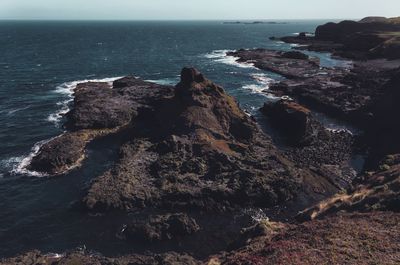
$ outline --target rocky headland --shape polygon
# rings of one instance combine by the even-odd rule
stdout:
[[[73,108],[66,116],[65,133],[44,144],[29,165],[29,169],[52,176],[62,174],[84,163],[86,146],[97,138],[123,134],[119,158],[109,170],[94,178],[77,205],[84,214],[126,213],[130,220],[116,236],[133,244],[145,244],[149,251],[110,258],[82,249],[55,255],[32,251],[16,257],[2,260],[0,264],[296,264],[400,264],[399,235],[400,123],[396,116],[399,112],[400,65],[396,43],[399,26],[397,19],[373,17],[356,22],[330,23],[317,28],[314,38],[306,34],[281,40],[304,45],[301,49],[324,51],[354,59],[350,68],[321,67],[318,60],[297,50],[286,52],[261,49],[239,50],[229,54],[262,70],[279,74],[286,78],[265,91],[282,99],[267,102],[260,110],[281,138],[279,144],[264,131],[254,118],[247,115],[230,95],[194,68],[182,68],[180,83],[175,86],[161,86],[133,77],[126,77],[115,81],[111,86],[105,83],[84,83],[77,86]],[[317,117],[316,110],[320,113],[349,123],[359,129],[359,134],[342,131],[328,130]],[[350,163],[356,152],[362,152],[366,159],[362,170],[357,172]],[[258,216],[242,214],[244,209],[259,209],[266,214]]]

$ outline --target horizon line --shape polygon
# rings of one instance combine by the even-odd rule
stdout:
[[[359,20],[363,18],[286,18],[288,19],[282,18],[269,19],[263,18],[254,18],[232,19],[116,19],[87,19],[83,18],[75,19],[64,19],[42,18],[28,18],[24,19],[14,18],[0,18],[0,21],[230,21],[267,21],[265,22],[274,21],[284,21],[284,20],[288,21],[309,20]]]

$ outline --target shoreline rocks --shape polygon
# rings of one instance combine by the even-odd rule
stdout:
[[[398,18],[387,19],[385,18],[366,18],[358,22],[354,21],[344,21],[337,23],[328,23],[324,25],[318,26],[315,32],[315,36],[305,36],[304,34],[296,36],[289,36],[280,38],[280,40],[289,43],[294,43],[303,45],[297,49],[305,49],[315,51],[321,51],[330,52],[337,56],[358,60],[363,59],[385,58],[391,60],[400,59],[400,55],[398,51],[400,47],[400,39],[397,33],[400,29],[400,23],[398,23]]]
[[[131,211],[137,208],[150,207],[169,209],[202,209],[206,210],[217,209],[221,210],[241,205],[271,206],[294,198],[299,186],[300,176],[292,172],[291,163],[286,160],[273,145],[271,139],[264,134],[252,119],[243,112],[233,98],[225,93],[223,89],[205,78],[202,74],[192,68],[183,68],[180,83],[176,86],[173,96],[157,103],[151,111],[146,113],[143,119],[136,120],[137,131],[133,128],[134,138],[121,147],[121,157],[114,168],[95,179],[83,203],[92,211],[101,211],[115,209]]]
[[[392,117],[398,110],[399,70],[394,70],[396,62],[373,65],[377,61],[355,62],[353,70],[320,68],[318,61],[298,51],[280,52],[256,49],[239,51],[228,54],[262,69],[280,74],[290,79],[270,87],[276,95],[290,95],[300,102],[283,100],[265,105],[263,111],[275,127],[286,133],[289,144],[278,149],[273,142],[224,90],[193,68],[182,68],[181,82],[174,87],[160,86],[131,77],[126,77],[114,82],[112,87],[104,83],[85,83],[77,86],[73,110],[67,116],[66,133],[43,145],[29,167],[53,174],[61,174],[83,160],[86,145],[95,138],[126,130],[127,139],[120,147],[120,157],[113,167],[93,180],[83,200],[85,210],[90,212],[123,211],[129,217],[135,214],[139,219],[132,218],[120,234],[127,239],[154,244],[162,242],[186,244],[181,238],[221,241],[219,246],[206,246],[205,258],[199,258],[198,252],[188,254],[176,252],[135,254],[110,258],[82,250],[54,255],[32,251],[14,258],[3,259],[0,264],[187,264],[301,264],[340,263],[357,264],[365,262],[394,264],[400,262],[398,237],[400,220],[399,209],[399,122]],[[382,56],[388,51],[385,36],[361,32],[353,33],[354,29],[366,29],[358,24],[387,28],[388,21],[381,18],[369,18],[361,21],[326,25],[318,29],[315,38],[304,34],[286,40],[315,45],[307,49],[329,50],[356,58]],[[354,137],[348,133],[327,131],[308,108],[318,107],[326,113],[355,123],[365,130],[365,136],[361,140],[370,150],[368,163],[373,169],[356,178],[349,164],[354,145]],[[254,220],[250,227],[248,220],[238,224],[234,214],[238,209],[258,207],[279,212],[297,205],[303,207],[297,221],[276,222],[269,219],[270,213],[259,216],[248,215]],[[231,214],[226,219],[208,215],[214,212]],[[376,170],[375,162],[389,154]],[[354,50],[359,42],[366,42],[359,50]],[[393,44],[390,49],[397,49],[396,39]],[[150,214],[142,209],[151,209]]]
[[[116,80],[111,87],[108,83],[90,82],[78,84],[74,91],[74,108],[66,115],[67,121],[65,125],[67,132],[55,138],[44,144],[33,158],[27,169],[49,175],[56,175],[63,174],[72,169],[79,166],[84,159],[86,146],[95,139],[130,129],[134,125],[130,122],[138,115],[138,109],[143,109],[150,108],[149,104],[168,96],[172,94],[172,87],[162,86],[140,80],[133,77],[126,77],[120,80]],[[134,90],[126,90],[127,85],[134,86]]]
[[[228,56],[239,57],[238,62],[252,63],[256,67],[260,69],[270,71],[281,75],[290,79],[302,79],[313,74],[317,74],[320,70],[319,63],[319,59],[315,58],[311,58],[300,52],[284,52],[272,50],[260,49],[246,50],[242,49],[235,52],[231,52],[227,53]]]
[[[284,100],[280,100],[273,103],[265,103],[263,107],[260,109],[262,113],[271,119],[275,125],[279,128],[282,133],[286,135],[291,143],[297,145],[305,145],[311,142],[314,134],[311,122],[311,110],[308,109],[292,101]]]
[[[348,188],[357,174],[350,165],[350,160],[355,148],[354,143],[354,136],[345,131],[329,131],[318,121],[313,116],[311,110],[293,101],[284,100],[280,100],[276,102],[266,104],[260,110],[271,122],[286,138],[288,144],[285,148],[285,155],[292,161],[302,168],[307,168],[316,173],[322,178],[326,179],[339,189]]]

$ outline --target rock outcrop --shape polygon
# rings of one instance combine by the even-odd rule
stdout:
[[[273,103],[266,103],[261,110],[266,117],[270,120],[273,126],[279,130],[283,136],[286,136],[288,146],[285,147],[285,153],[288,158],[302,168],[306,168],[317,173],[320,177],[328,180],[339,189],[344,188],[349,186],[357,173],[350,167],[350,161],[354,148],[354,138],[349,132],[328,130],[318,121],[313,116],[311,110],[293,101],[283,99]]]
[[[29,170],[40,172],[49,175],[61,174],[80,165],[85,156],[85,149],[88,143],[97,138],[128,129],[133,125],[133,121],[138,115],[138,110],[149,110],[157,101],[172,95],[172,87],[161,86],[132,77],[126,77],[122,79],[115,81],[113,86],[108,83],[96,83],[90,82],[77,85],[74,91],[74,107],[67,115],[67,121],[65,125],[68,130],[66,133],[49,141],[43,145],[28,167]],[[129,84],[131,88],[128,90],[120,84]]]
[[[284,135],[286,135],[291,143],[297,145],[305,145],[312,142],[314,136],[314,132],[311,119],[311,110],[304,107],[293,101],[285,100],[280,100],[273,103],[265,103],[261,110],[266,116],[270,118],[273,123],[281,130]]]
[[[221,209],[238,205],[258,205],[269,206],[294,198],[299,186],[300,177],[293,172],[290,164],[273,145],[271,141],[259,128],[254,121],[241,110],[233,98],[225,93],[223,89],[205,78],[201,73],[191,68],[183,68],[181,77],[181,81],[174,90],[173,96],[160,101],[149,111],[143,112],[139,111],[138,119],[134,119],[133,139],[121,147],[121,158],[115,167],[99,177],[95,179],[84,200],[87,207],[93,210],[119,209],[128,210],[145,207]],[[135,87],[128,86],[123,89],[135,91]]]
[[[368,17],[358,22],[354,21],[344,21],[337,23],[328,23],[324,25],[318,26],[315,32],[315,37],[300,35],[295,37],[291,36],[281,38],[281,40],[290,43],[297,43],[305,45],[297,49],[307,49],[317,51],[328,51],[340,56],[355,59],[368,59],[377,58],[400,59],[400,55],[398,51],[400,47],[400,43],[398,34],[400,27],[399,18],[393,18],[389,19],[380,17]]]
[[[241,49],[234,52],[230,52],[226,55],[230,56],[239,57],[238,62],[250,63],[260,69],[270,71],[281,75],[290,79],[298,79],[305,78],[309,75],[316,74],[319,72],[319,60],[316,58],[312,58],[300,52],[285,52],[262,49],[247,50]]]

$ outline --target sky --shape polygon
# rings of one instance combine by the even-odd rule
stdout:
[[[98,20],[199,20],[262,19],[328,19],[361,18],[367,16],[385,16],[389,17],[400,16],[400,0],[279,0],[0,0],[0,19],[42,19],[75,20],[79,19]]]

